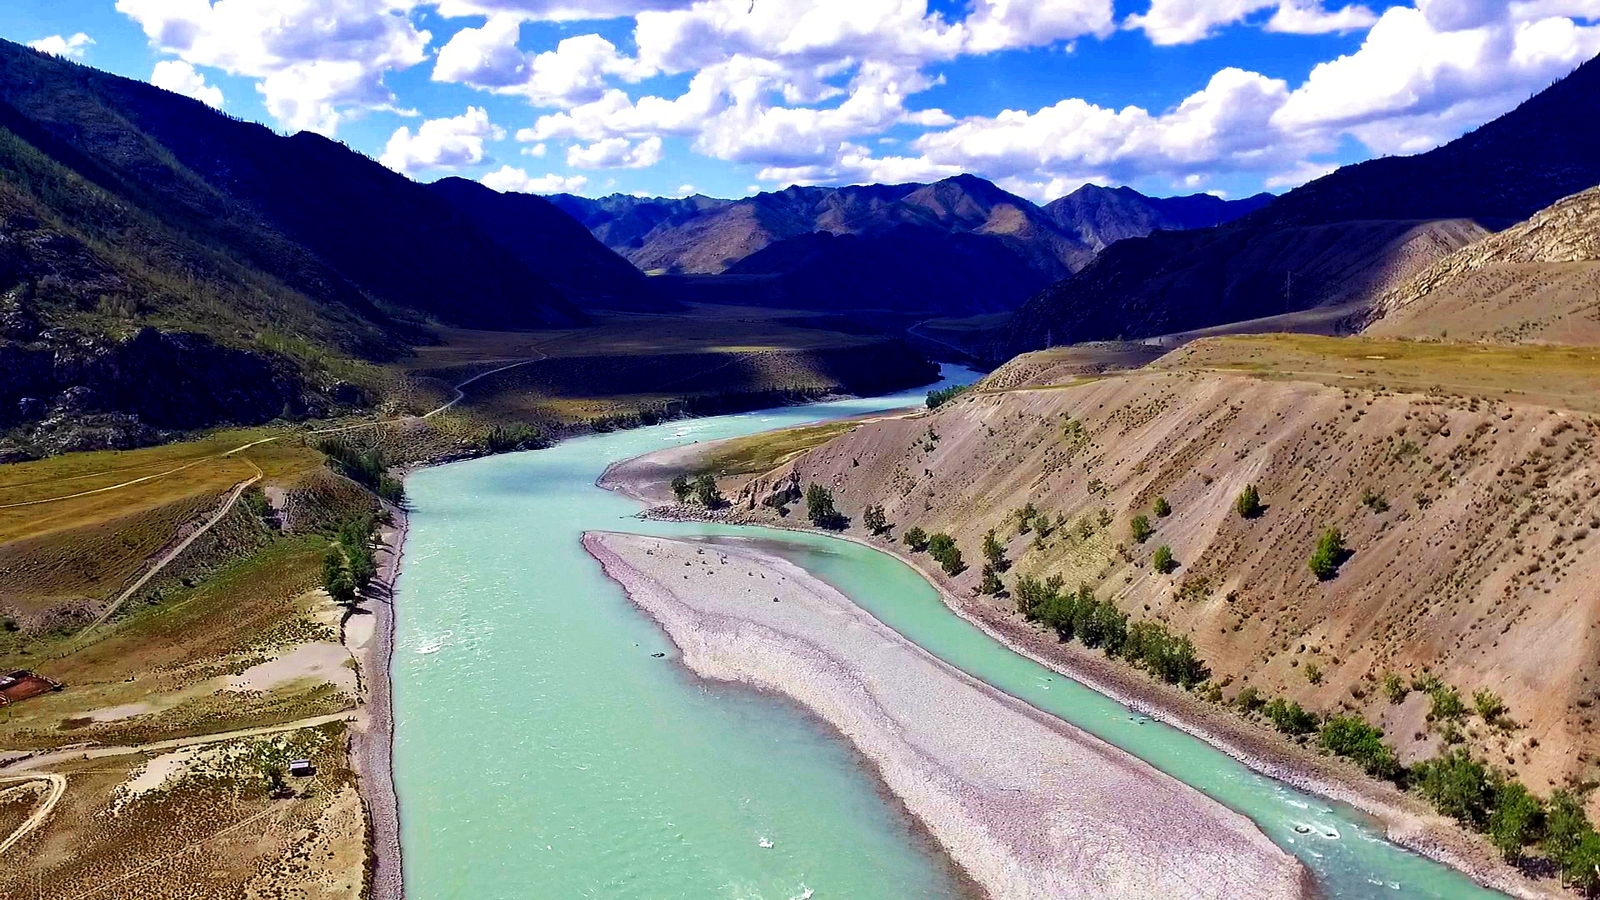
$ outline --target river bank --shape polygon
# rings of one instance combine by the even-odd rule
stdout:
[[[367,814],[368,900],[402,900],[404,892],[397,792],[393,772],[393,745],[394,727],[391,670],[396,626],[394,605],[409,521],[404,508],[385,503],[390,522],[379,529],[378,571],[361,602],[372,619],[369,632],[352,639],[351,624],[355,617],[347,617],[344,630],[347,644],[353,643],[361,677],[362,717],[351,731],[350,757]]]
[[[1352,765],[1290,741],[1194,695],[1153,681],[1144,673],[1076,644],[1062,643],[1016,616],[1005,615],[974,597],[961,594],[925,555],[913,555],[896,543],[812,528],[797,522],[777,522],[734,509],[709,514],[701,508],[664,505],[642,512],[641,517],[671,521],[707,521],[828,535],[893,556],[913,569],[932,587],[949,610],[1013,652],[1148,717],[1164,723],[1206,743],[1258,773],[1304,791],[1352,807],[1374,820],[1392,843],[1461,872],[1482,886],[1517,898],[1570,898],[1553,880],[1534,881],[1505,863],[1483,836],[1466,831],[1413,796],[1369,777]],[[606,475],[613,480],[620,468]]]
[[[1275,846],[1246,819],[1124,752],[978,681],[933,657],[797,566],[758,548],[591,531],[583,544],[634,603],[656,620],[681,650],[684,664],[702,677],[743,683],[791,697],[832,725],[876,766],[884,782],[971,877],[994,897],[1104,896],[1308,897],[1309,878],[1298,862]]]

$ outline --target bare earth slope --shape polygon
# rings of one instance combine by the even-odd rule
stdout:
[[[791,696],[831,724],[876,765],[885,782],[977,883],[993,898],[1297,897],[1306,895],[1306,878],[1300,864],[1269,842],[1249,821],[1100,740],[973,680],[905,640],[832,588],[780,558],[745,545],[696,543],[608,533],[589,533],[583,544],[682,650],[684,664],[704,677],[743,682]]]
[[[1593,188],[1563,199],[1520,224],[1449,255],[1378,299],[1367,333],[1388,336],[1586,345],[1600,345],[1600,188]]]
[[[1596,424],[1584,415],[1499,401],[1446,398],[1174,368],[1108,377],[1088,384],[971,393],[926,416],[865,424],[754,481],[738,501],[767,516],[761,502],[777,485],[818,483],[830,487],[856,531],[867,504],[883,504],[896,538],[912,525],[953,535],[970,566],[952,585],[965,592],[979,583],[981,535],[994,528],[1017,573],[1064,576],[1068,588],[1084,583],[1137,619],[1157,619],[1190,638],[1230,697],[1246,684],[1321,711],[1357,710],[1384,727],[1406,761],[1432,755],[1440,741],[1423,720],[1428,701],[1421,694],[1391,705],[1377,688],[1384,672],[1437,675],[1466,695],[1485,688],[1504,696],[1517,727],[1505,732],[1471,724],[1466,740],[1539,791],[1599,775],[1593,705],[1600,697],[1600,557],[1583,551],[1600,525],[1600,472],[1593,459]],[[1331,581],[1318,582],[1306,565],[1319,533],[1338,524],[1353,554]],[[1018,533],[1013,512],[1029,502],[1061,524],[1049,537]],[[1268,510],[1250,522],[1233,513],[1234,500],[1249,483],[1257,484]],[[980,598],[986,617],[1008,629],[1021,625],[1011,599]],[[1156,573],[1149,560],[1158,545],[1169,545],[1180,567],[1171,575]],[[1146,514],[1156,531],[1146,544],[1130,537],[1130,520]],[[1151,511],[1163,495],[1173,511],[1164,519]]]

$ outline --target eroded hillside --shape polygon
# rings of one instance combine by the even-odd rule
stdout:
[[[763,515],[773,487],[827,485],[857,532],[868,504],[882,504],[896,541],[912,526],[953,535],[969,567],[950,582],[963,594],[980,586],[984,532],[994,530],[1013,566],[1000,579],[1014,593],[1018,576],[1062,576],[1068,589],[1084,583],[1137,620],[1156,619],[1191,639],[1229,700],[1248,685],[1266,697],[1289,697],[1321,713],[1353,708],[1383,727],[1405,762],[1433,756],[1449,730],[1538,791],[1597,775],[1593,705],[1600,695],[1600,602],[1592,588],[1600,563],[1584,550],[1600,530],[1600,475],[1592,443],[1600,427],[1589,415],[1494,400],[1383,390],[1172,368],[1065,384],[974,391],[928,415],[867,423],[753,481],[738,501]],[[1504,697],[1513,725],[1428,723],[1429,698],[1419,691],[1393,703],[1380,688],[1390,671],[1406,682],[1435,675],[1467,697],[1482,689]],[[1319,537],[1330,525],[1340,528],[1350,552],[1332,579],[1320,582],[1307,565]],[[1022,621],[1012,597],[982,597],[986,617],[1016,628]],[[1249,521],[1236,514],[1235,500],[1250,483],[1258,486],[1265,512]],[[1171,574],[1158,573],[1150,560],[1165,545],[1178,564]],[[1145,515],[1154,533],[1141,543],[1132,534],[1134,517]],[[1037,513],[1028,530],[1019,534],[1017,512],[1032,504]]]
[[[1565,198],[1522,223],[1447,256],[1376,301],[1372,324],[1365,330],[1373,335],[1587,345],[1600,344],[1600,187]]]

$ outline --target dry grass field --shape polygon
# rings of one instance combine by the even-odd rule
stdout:
[[[7,864],[0,868],[0,898],[7,900],[193,900],[240,897],[309,900],[355,900],[363,894],[365,821],[346,753],[345,725],[335,723],[282,735],[238,740],[185,750],[112,756],[61,765],[71,787],[45,824],[7,852]],[[294,758],[311,758],[319,770],[311,779],[284,778],[284,790],[274,796],[270,772],[283,769]],[[6,833],[11,808],[0,795],[0,833]]]

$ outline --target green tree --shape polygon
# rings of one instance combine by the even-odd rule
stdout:
[[[982,552],[988,563],[998,572],[1004,572],[1009,568],[1010,564],[1006,558],[1004,548],[997,539],[994,530],[991,529],[985,533],[982,545]]]
[[[1130,523],[1131,535],[1137,543],[1144,543],[1153,535],[1154,531],[1147,516],[1141,514],[1134,517]]]
[[[1462,718],[1466,713],[1466,706],[1460,694],[1454,687],[1441,683],[1430,691],[1430,709],[1427,717],[1430,722],[1453,722]]]
[[[680,473],[672,478],[670,485],[676,499],[679,504],[683,503],[687,501],[693,492],[693,487],[690,480],[686,474]]]
[[[1264,713],[1278,731],[1291,735],[1309,734],[1317,729],[1316,715],[1306,710],[1296,702],[1275,697],[1264,709]]]
[[[1587,831],[1592,830],[1581,798],[1566,789],[1559,789],[1552,792],[1547,805],[1541,847],[1548,858],[1562,865],[1578,846]]]
[[[998,596],[1004,593],[1004,587],[993,564],[986,564],[983,569],[983,576],[977,591],[981,593],[993,596]]]
[[[1253,686],[1246,686],[1240,690],[1233,701],[1236,706],[1248,713],[1253,713],[1265,705],[1265,701],[1261,698],[1259,690]]]
[[[953,385],[946,388],[927,392],[926,405],[929,410],[933,410],[955,398],[969,389],[971,385]]]
[[[1245,487],[1236,500],[1235,508],[1239,516],[1244,519],[1254,519],[1260,516],[1263,509],[1258,491],[1254,484],[1250,484]]]
[[[862,516],[863,524],[872,535],[881,535],[887,533],[890,527],[886,517],[884,507],[880,505],[868,505],[864,510]]]
[[[1562,866],[1563,876],[1569,884],[1581,891],[1593,894],[1600,886],[1600,835],[1591,828],[1581,838],[1575,847],[1566,857]]]
[[[696,502],[708,509],[717,509],[724,505],[725,501],[717,487],[715,478],[708,473],[698,476],[693,482],[693,491]]]
[[[848,520],[835,508],[833,492],[821,485],[812,482],[808,487],[805,495],[808,519],[817,527],[833,530],[841,530],[848,524]]]
[[[953,576],[965,570],[965,566],[960,551],[952,537],[942,532],[933,535],[929,538],[927,547],[929,555],[939,562],[944,571],[949,575]]]
[[[1164,496],[1159,496],[1154,502],[1153,507],[1153,511],[1157,517],[1163,518],[1169,516],[1172,511],[1171,507],[1167,500]]]
[[[913,526],[904,533],[902,539],[904,544],[914,552],[922,552],[928,549],[929,541],[926,532],[918,526]]]
[[[1523,848],[1537,840],[1544,816],[1544,804],[1517,781],[1508,781],[1498,786],[1494,794],[1494,803],[1488,819],[1488,833],[1492,842],[1507,861],[1515,861],[1521,856]]]
[[[1311,570],[1320,581],[1329,580],[1336,576],[1339,567],[1344,560],[1347,554],[1339,527],[1330,526],[1322,534],[1308,563]]]
[[[1168,545],[1159,545],[1152,555],[1152,567],[1161,574],[1169,574],[1179,566],[1174,558],[1171,549]]]
[[[1389,779],[1397,778],[1401,771],[1401,766],[1393,749],[1382,741],[1383,732],[1356,714],[1330,716],[1319,731],[1319,743],[1324,749],[1357,762],[1372,776]]]
[[[1493,785],[1490,772],[1464,749],[1456,749],[1414,766],[1410,777],[1420,794],[1431,802],[1440,812],[1466,824],[1481,828],[1486,819],[1493,795]]]
[[[1487,690],[1480,690],[1473,694],[1474,709],[1484,722],[1490,724],[1496,723],[1506,711],[1504,701],[1494,692]]]

